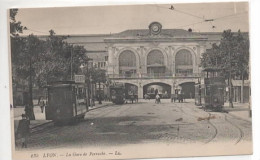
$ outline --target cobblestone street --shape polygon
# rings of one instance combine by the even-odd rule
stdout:
[[[235,145],[244,141],[252,141],[251,122],[229,114],[228,113],[212,112],[206,112],[194,105],[193,100],[188,100],[183,103],[171,103],[170,100],[163,99],[161,104],[155,104],[153,100],[143,100],[137,104],[131,104],[117,105],[109,104],[103,107],[89,111],[86,115],[84,120],[76,124],[71,125],[59,126],[50,125],[39,132],[34,132],[31,136],[28,143],[28,148],[55,148],[78,147],[109,146],[114,146],[132,144],[144,144],[158,142],[170,144],[175,143],[185,144],[189,143],[206,144],[217,142],[227,141]],[[16,146],[20,151],[20,145]]]

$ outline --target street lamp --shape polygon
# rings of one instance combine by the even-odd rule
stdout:
[[[88,57],[86,59],[86,65],[87,63],[86,70],[87,68],[86,72],[87,82],[86,81],[87,85],[87,89],[88,88],[87,92],[88,98],[88,106],[94,107],[93,106],[93,93],[91,81],[91,73],[89,71],[89,62],[93,62],[93,59],[92,59]],[[91,98],[91,102],[90,100]]]

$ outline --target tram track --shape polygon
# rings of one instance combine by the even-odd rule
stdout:
[[[242,140],[244,136],[244,132],[243,131],[240,127],[229,120],[228,121],[227,116],[225,113],[225,121],[229,123],[239,131],[239,135],[235,143],[235,144],[239,144],[238,143],[242,141],[240,140]]]
[[[103,117],[111,113],[112,112],[114,112],[121,109],[121,106],[116,106],[116,108],[112,110],[108,110],[108,112],[97,114],[98,115],[94,117],[96,118],[99,117],[97,118]],[[122,110],[120,113],[120,114],[124,112],[129,109],[130,109],[131,106],[126,107],[128,108]]]
[[[211,113],[209,113],[207,112],[208,115],[207,118],[203,119],[206,120],[207,120],[207,122],[214,130],[213,134],[210,139],[209,139],[205,142],[203,143],[207,144],[211,142],[216,138],[218,134],[218,130],[216,126],[210,121],[211,117]],[[192,114],[188,113],[183,110],[183,104],[180,105],[182,106],[177,106],[181,112],[189,116],[192,116],[198,120],[198,119],[202,117]],[[198,113],[197,111],[196,113]]]
[[[227,113],[225,113],[224,116],[224,120],[229,124],[238,130],[239,135],[236,141],[235,140],[235,144],[238,144],[244,137],[245,136],[243,131],[238,125],[233,122],[231,122],[228,118]],[[218,130],[217,126],[213,123],[211,122],[211,118],[212,114],[210,113],[208,113],[208,116],[207,121],[210,126],[214,129],[214,132],[212,136],[209,140],[205,142],[205,144],[209,143],[214,140],[217,136],[219,131]],[[240,120],[247,123],[251,123],[247,121],[232,115],[228,115],[238,120]],[[185,113],[188,115],[190,115],[195,117],[198,118],[198,117],[192,114],[188,114],[183,110],[181,105],[181,107],[177,107],[183,112],[181,113]]]
[[[45,133],[50,133],[48,134],[54,133],[59,130],[67,126],[56,126],[54,122],[52,121],[49,122],[45,123],[38,126],[36,126],[32,128],[31,129],[31,134],[35,134],[36,135],[44,132]],[[88,112],[94,111],[94,110],[102,108],[107,108],[112,105],[107,104],[109,105],[107,105],[100,107],[94,108],[89,110]],[[118,110],[118,109],[119,108],[115,109]]]
[[[212,126],[214,129],[214,133],[212,137],[207,141],[204,143],[207,144],[212,141],[217,137],[218,131],[217,127],[210,121],[211,114],[209,112],[208,115],[209,113],[209,118],[207,120],[208,124]]]

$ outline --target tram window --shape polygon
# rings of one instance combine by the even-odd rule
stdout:
[[[84,99],[86,95],[86,90],[85,92],[84,88],[77,88],[76,92],[77,90],[76,94],[78,99]]]
[[[206,89],[206,96],[208,93],[209,95],[211,90],[210,86],[207,86]]]
[[[115,95],[116,93],[115,89],[114,91],[113,89],[111,92],[112,95]]]
[[[77,95],[78,94],[78,90],[79,89],[75,88],[75,92],[73,92]]]

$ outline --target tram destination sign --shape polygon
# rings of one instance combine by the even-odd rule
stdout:
[[[85,75],[75,75],[74,77],[75,83],[85,83]]]

